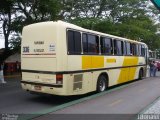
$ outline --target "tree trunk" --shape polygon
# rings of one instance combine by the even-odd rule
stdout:
[[[5,49],[8,50],[9,46],[8,48],[9,41],[9,37],[11,30],[10,26],[11,28],[11,12],[8,12],[8,19],[5,19],[3,23],[3,32],[5,40]]]
[[[8,37],[10,36],[5,36],[5,49],[8,50]]]

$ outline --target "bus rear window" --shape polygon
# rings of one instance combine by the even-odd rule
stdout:
[[[67,36],[68,34],[68,54],[81,54],[81,33],[76,31],[68,30],[67,34],[68,32]]]

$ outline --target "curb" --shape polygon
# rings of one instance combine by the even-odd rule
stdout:
[[[139,114],[143,114],[150,108],[158,101],[160,100],[160,97],[157,97],[154,101],[143,109]]]
[[[153,102],[148,105],[141,111],[140,111],[135,119],[136,120],[138,120],[137,116],[138,118],[138,115],[144,115],[147,110],[149,109],[154,105],[155,105],[156,102],[160,100],[160,97],[157,97]],[[147,113],[146,115],[148,115]],[[150,113],[149,115],[151,115]]]
[[[105,91],[101,93],[99,93],[89,96],[76,100],[66,103],[62,104],[63,105],[59,105],[55,107],[53,107],[48,109],[33,113],[32,115],[25,115],[19,116],[18,120],[28,120],[40,117],[41,116],[54,112],[65,108],[71,106],[85,101],[90,100],[95,98],[106,94],[120,89],[125,88],[132,84],[133,83],[129,83],[131,84],[123,85],[119,87],[114,88],[107,91]]]

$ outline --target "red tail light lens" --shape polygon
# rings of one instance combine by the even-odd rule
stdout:
[[[56,84],[63,84],[63,74],[57,74],[56,77]]]

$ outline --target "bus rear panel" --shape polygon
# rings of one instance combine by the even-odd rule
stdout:
[[[43,93],[56,94],[62,94],[63,80],[64,79],[62,74],[56,74],[57,68],[57,56],[58,58],[57,52],[58,50],[56,49],[57,39],[58,38],[57,33],[58,29],[57,25],[52,22],[48,22],[44,23],[38,23],[24,27],[23,31],[22,44],[21,58],[22,60],[22,78],[21,85],[22,83],[22,88],[26,90],[31,91]]]

